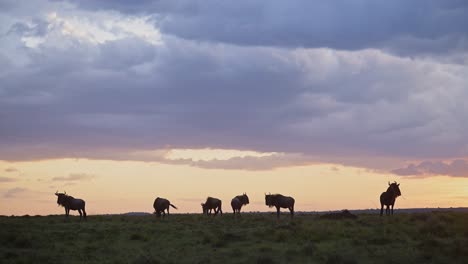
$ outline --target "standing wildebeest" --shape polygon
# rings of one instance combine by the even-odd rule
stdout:
[[[172,208],[177,209],[177,207],[170,203],[170,201],[164,198],[157,197],[154,202],[153,205],[154,210],[155,208],[155,214],[159,217],[161,214],[162,211],[163,215],[164,218],[166,214],[165,211],[166,209],[169,216],[169,206],[174,207]]]
[[[287,208],[289,209],[291,214],[291,218],[293,218],[294,212],[294,205],[295,201],[294,198],[288,196],[284,196],[280,194],[265,194],[265,204],[270,207],[271,207],[275,206],[277,210],[277,218],[279,219],[280,212],[280,208]]]
[[[87,215],[85,209],[85,201],[81,199],[76,199],[73,197],[66,194],[66,192],[62,193],[58,193],[58,191],[54,194],[58,197],[57,200],[57,204],[62,206],[65,208],[66,218],[68,218],[70,209],[71,210],[78,210],[78,211],[80,215],[80,222],[81,220],[83,215],[85,220]]]
[[[222,203],[221,200],[216,198],[210,197],[208,197],[206,201],[206,202],[201,204],[203,210],[203,214],[209,215],[210,213],[211,215],[211,210],[214,209],[214,215],[217,215],[219,211],[220,212],[222,216],[222,212],[221,207]]]
[[[386,215],[390,214],[390,208],[389,208],[391,205],[391,215],[393,215],[393,210],[396,198],[401,195],[401,193],[399,187],[400,183],[399,185],[395,180],[395,182],[390,184],[390,182],[388,183],[389,185],[387,191],[382,193],[380,197],[381,209],[380,216],[384,215],[383,214],[383,210],[385,204],[386,206]]]
[[[249,199],[245,192],[243,195],[239,195],[235,197],[231,200],[231,204],[233,211],[234,215],[236,215],[236,211],[239,215],[240,213],[241,207],[244,205],[249,204]]]

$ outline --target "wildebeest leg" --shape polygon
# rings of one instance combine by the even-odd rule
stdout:
[[[280,207],[277,206],[276,208],[277,210],[277,219],[279,219],[280,213]]]
[[[393,211],[394,205],[393,203],[391,206],[391,215],[393,215]]]
[[[169,206],[167,209],[167,214],[169,215],[170,214],[169,211]]]
[[[383,216],[384,205],[382,203],[381,205],[380,216]]]
[[[221,216],[223,213],[221,207],[220,205],[218,210],[220,213]]]
[[[84,206],[82,210],[83,210],[84,221],[85,220],[87,220],[87,216]]]
[[[291,214],[291,220],[293,218],[294,214],[294,207],[290,207],[289,209]]]
[[[390,213],[390,206],[388,205],[386,205],[386,215],[389,215]]]
[[[165,210],[162,210],[163,218],[164,219],[166,215]]]
[[[80,215],[80,222],[82,219],[82,213],[81,209],[78,209],[78,211]]]

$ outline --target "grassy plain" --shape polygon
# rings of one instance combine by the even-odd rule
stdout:
[[[274,214],[246,214],[236,219],[230,213],[216,218],[199,215],[172,214],[164,219],[157,219],[154,215],[140,216],[89,216],[87,222],[80,222],[76,216],[65,221],[63,216],[0,217],[0,258],[2,263],[265,263],[463,263],[468,263],[468,213],[442,212],[428,213],[397,213],[392,217],[381,217],[369,214],[360,214],[357,219],[339,220],[323,219],[316,215],[299,214],[291,221],[288,216],[282,215],[278,224]]]

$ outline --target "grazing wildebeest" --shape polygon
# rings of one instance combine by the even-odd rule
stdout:
[[[234,215],[236,215],[236,211],[239,215],[242,206],[245,205],[249,204],[249,199],[245,192],[243,195],[239,195],[235,197],[231,200],[231,206],[233,210]]]
[[[291,218],[293,218],[294,212],[294,205],[295,201],[294,198],[288,196],[284,196],[280,194],[265,194],[265,204],[270,207],[276,207],[277,211],[277,219],[279,219],[280,212],[280,208],[287,208],[290,210]]]
[[[87,215],[85,209],[85,201],[81,199],[77,199],[73,197],[66,194],[66,192],[62,193],[58,193],[58,191],[54,194],[58,197],[57,200],[57,204],[62,206],[65,208],[66,218],[68,218],[70,209],[71,210],[78,210],[78,211],[80,215],[80,222],[81,220],[83,215],[85,220]]]
[[[222,203],[220,199],[215,198],[211,197],[208,197],[206,201],[206,202],[201,204],[203,210],[203,214],[209,215],[210,213],[211,215],[211,210],[214,209],[214,215],[216,215],[220,212],[222,216],[222,211],[221,207]]]
[[[389,181],[389,186],[386,192],[384,192],[380,195],[380,199],[381,207],[380,216],[384,215],[383,214],[383,209],[385,204],[386,208],[386,215],[390,214],[393,215],[393,210],[396,199],[399,196],[401,196],[401,192],[399,188],[400,183],[399,185],[395,180],[395,182],[390,184],[390,182]],[[390,211],[390,207],[391,205],[391,209]]]
[[[166,209],[169,216],[169,206],[174,207],[172,208],[177,209],[177,207],[170,203],[170,201],[164,198],[157,197],[154,202],[153,205],[154,210],[155,208],[155,213],[158,217],[161,216],[161,212],[162,213],[164,218],[166,214],[165,211]]]

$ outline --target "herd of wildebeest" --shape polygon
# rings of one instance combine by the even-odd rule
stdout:
[[[60,194],[58,191],[54,194],[57,196],[57,204],[65,208],[65,216],[68,217],[70,210],[78,210],[80,217],[80,222],[83,216],[86,220],[85,201],[66,194],[66,192]],[[386,206],[386,215],[393,215],[393,208],[397,197],[401,195],[398,182],[390,183],[389,181],[387,190],[380,195],[380,203],[381,205],[380,216],[383,216],[384,206]],[[279,220],[280,212],[280,208],[285,208],[289,209],[291,218],[294,216],[294,210],[295,200],[291,197],[278,194],[265,194],[265,205],[271,207],[276,207],[277,217]],[[201,203],[203,214],[216,216],[218,213],[222,216],[222,200],[212,197],[207,197],[205,203]],[[169,208],[172,207],[177,210],[177,207],[168,200],[164,198],[157,197],[153,204],[154,212],[159,218],[161,215],[165,218],[166,210],[169,216]],[[242,193],[244,194],[236,196],[231,200],[231,205],[234,215],[240,214],[241,208],[249,203],[249,199],[246,193]]]

